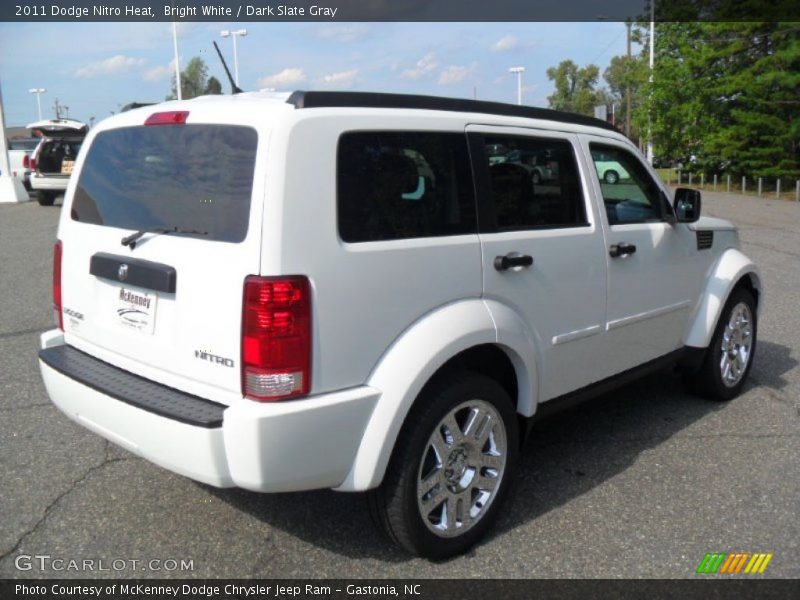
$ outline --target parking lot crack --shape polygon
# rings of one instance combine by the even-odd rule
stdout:
[[[46,506],[40,518],[27,530],[19,537],[13,547],[6,552],[0,555],[0,562],[17,551],[25,540],[36,532],[47,520],[51,513],[61,502],[66,497],[84,483],[92,474],[110,464],[121,461],[128,460],[128,457],[118,458],[109,458],[108,452],[107,441],[104,450],[104,457],[101,462],[87,469],[81,476],[74,480]]]

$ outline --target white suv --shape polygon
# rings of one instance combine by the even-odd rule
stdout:
[[[58,195],[64,193],[67,188],[82,142],[88,130],[87,125],[78,121],[66,119],[53,119],[31,123],[26,127],[43,136],[30,158],[30,185],[40,205],[49,206],[53,204]]]
[[[296,92],[289,97],[258,93],[208,97],[133,110],[107,119],[88,135],[67,192],[56,241],[53,290],[59,328],[42,335],[41,372],[52,402],[82,426],[168,469],[214,486],[273,492],[322,488],[370,492],[370,504],[378,523],[407,550],[436,559],[463,551],[484,535],[506,494],[528,423],[544,409],[607,389],[645,371],[680,362],[692,389],[722,401],[739,394],[752,364],[763,289],[757,267],[738,249],[737,229],[724,220],[700,217],[700,193],[679,188],[671,205],[663,185],[626,138],[599,120],[547,110],[464,100],[367,93]],[[518,155],[547,154],[554,179],[535,183],[523,164],[490,161],[493,147]],[[618,162],[630,177],[611,185],[598,178],[595,160]]]

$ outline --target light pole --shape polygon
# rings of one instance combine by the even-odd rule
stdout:
[[[237,86],[239,85],[239,80],[238,59],[236,38],[239,36],[243,37],[247,35],[247,29],[239,29],[237,30],[221,30],[220,35],[225,38],[231,37],[233,42],[234,68],[234,80]]]
[[[28,90],[30,94],[36,94],[38,111],[38,117],[41,122],[42,116],[40,96],[47,91],[45,88],[32,88]]]
[[[522,106],[522,75],[525,71],[525,67],[520,66],[508,68],[510,73],[516,73],[517,77],[517,104]]]
[[[176,94],[178,100],[182,100],[182,95],[180,71],[178,47],[177,34],[177,26],[175,20],[172,23],[173,46],[174,52],[175,72],[176,82]]]

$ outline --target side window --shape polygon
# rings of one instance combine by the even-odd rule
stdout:
[[[584,226],[587,222],[578,169],[572,145],[566,140],[532,138],[516,136],[486,136],[484,140],[489,173],[489,180],[498,230],[504,231],[546,228]]]
[[[590,150],[599,180],[609,224],[643,223],[662,220],[663,214],[660,197],[661,190],[639,159],[629,152],[617,147],[591,143]]]
[[[340,136],[337,158],[337,198],[338,226],[340,237],[347,242],[360,242],[464,234],[477,232],[473,186],[465,135],[461,134],[430,132],[353,132]]]

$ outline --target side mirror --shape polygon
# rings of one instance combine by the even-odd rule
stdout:
[[[686,188],[678,188],[675,192],[674,202],[673,204],[676,216],[678,222],[687,223],[691,223],[695,222],[699,219],[701,210],[701,193],[697,190]]]

